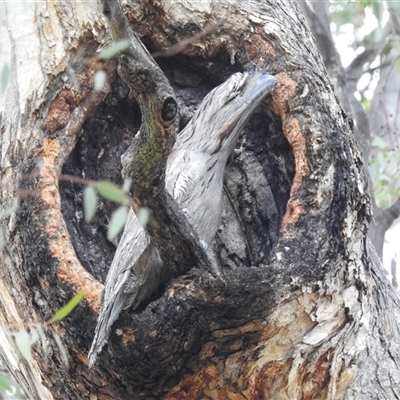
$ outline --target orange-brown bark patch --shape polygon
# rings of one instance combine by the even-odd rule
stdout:
[[[224,385],[222,378],[221,373],[215,365],[210,365],[200,370],[198,374],[197,374],[186,379],[171,390],[164,399],[173,400],[213,399],[224,400],[246,400],[246,397],[242,394],[237,392],[229,385]]]
[[[95,63],[89,66],[77,76],[77,83],[79,87],[79,91],[69,89],[65,88],[60,91],[50,105],[46,120],[46,126],[48,133],[52,134],[57,130],[64,128],[70,121],[72,110],[75,108],[86,98],[93,86],[92,77],[96,70],[96,66]],[[109,65],[103,65],[103,68],[110,70]]]
[[[331,371],[334,346],[322,344],[318,347],[312,344],[306,344],[303,337],[318,324],[312,317],[315,313],[315,307],[324,295],[323,291],[307,292],[297,291],[289,302],[283,304],[263,323],[246,325],[241,328],[216,331],[214,335],[215,340],[204,345],[199,358],[200,363],[209,363],[173,387],[165,399],[236,399],[256,400],[288,398],[317,399],[326,398],[329,384],[341,382],[335,393],[344,393],[354,376],[354,370],[347,370],[341,374],[342,366],[338,366],[335,373]],[[232,344],[236,351],[230,350],[227,341],[232,335]],[[333,329],[339,333],[341,324],[339,323]],[[259,330],[258,335],[254,335],[254,326]],[[245,339],[246,332],[250,332],[249,340]],[[339,380],[334,378],[339,375]]]
[[[82,393],[82,395],[86,396],[90,393],[89,392],[83,383],[79,382],[76,385],[76,389],[77,387],[78,391]]]
[[[269,108],[276,114],[280,116],[282,121],[283,125],[285,124],[285,117],[289,110],[288,102],[294,98],[297,94],[297,82],[290,78],[287,73],[279,73],[274,76],[278,79],[278,82],[272,93],[269,103]]]
[[[201,370],[201,371],[199,374],[200,379],[206,384],[210,384],[212,382],[216,380],[216,379],[219,375],[218,369],[213,365],[210,365]]]
[[[212,381],[217,380],[218,376],[218,371],[215,367],[211,365],[202,369],[198,374],[189,377],[184,380],[172,389],[167,395],[165,399],[171,400],[196,399],[201,399],[204,392],[205,387]]]
[[[298,219],[302,212],[303,208],[300,202],[296,199],[289,199],[288,203],[287,204],[286,211],[282,221],[282,225],[281,230],[284,234],[288,232],[289,230],[288,228],[290,224],[294,224]]]
[[[283,132],[292,148],[295,161],[295,173],[292,184],[290,194],[290,198],[288,202],[286,212],[283,218],[282,225],[282,232],[284,233],[288,230],[288,225],[295,223],[298,219],[302,211],[302,204],[297,200],[299,196],[299,190],[304,178],[310,173],[307,161],[306,148],[306,141],[297,118],[290,118],[283,127]]]
[[[302,399],[306,400],[310,400],[322,398],[325,389],[326,391],[329,380],[329,372],[331,356],[334,350],[332,347],[325,352],[319,356],[315,362],[303,365],[302,369],[300,372],[299,377],[304,376],[303,382],[299,382],[299,387],[301,384],[303,395]]]
[[[259,34],[254,34],[246,41],[246,49],[248,53],[250,59],[258,66],[262,66],[267,58],[272,61],[276,59],[276,54],[274,49],[270,42],[266,38]]]
[[[123,332],[122,338],[122,342],[126,345],[129,342],[133,340],[134,336],[134,330],[135,329],[131,328]]]
[[[281,73],[276,75],[278,83],[272,94],[269,105],[273,112],[280,116],[282,120],[282,128],[284,134],[292,148],[295,160],[295,175],[293,180],[289,199],[286,212],[282,222],[282,233],[287,232],[289,224],[295,223],[298,219],[302,211],[301,203],[297,199],[298,195],[298,191],[302,183],[304,178],[309,172],[306,154],[306,142],[299,123],[297,119],[289,117],[290,103],[294,101],[297,95],[297,82],[290,78],[287,73]]]
[[[85,352],[80,350],[76,352],[75,352],[77,359],[83,364],[87,366],[88,366],[88,363],[87,352]]]
[[[102,288],[102,285],[93,278],[81,265],[72,246],[66,225],[62,214],[59,194],[58,189],[58,180],[54,164],[58,158],[61,150],[61,146],[57,138],[45,138],[40,154],[42,162],[42,167],[40,175],[38,179],[37,188],[39,194],[42,231],[47,234],[49,249],[52,255],[58,262],[58,277],[68,282],[78,291],[82,291],[86,293],[86,299],[92,308],[98,312],[99,308],[99,300]]]
[[[281,389],[287,385],[287,376],[288,376],[291,364],[291,360],[286,360],[286,362],[273,361],[266,364],[262,367],[258,375],[253,389],[254,391],[251,398],[255,400],[262,400],[267,398],[272,393],[278,394]]]
[[[241,326],[237,328],[226,330],[217,330],[213,332],[213,336],[217,338],[219,338],[229,336],[238,336],[251,332],[261,331],[265,326],[264,324],[257,322],[259,323],[251,323]]]
[[[283,132],[292,148],[295,159],[295,176],[292,185],[290,193],[291,197],[295,195],[302,182],[303,178],[309,173],[309,168],[307,163],[306,148],[306,142],[299,123],[297,119],[292,118],[283,126]]]
[[[46,121],[46,126],[49,133],[54,133],[57,129],[61,129],[66,126],[70,118],[71,109],[76,106],[76,100],[74,95],[72,91],[67,89],[63,89],[55,98],[50,105],[49,110]]]
[[[340,399],[345,397],[347,390],[351,383],[352,383],[357,371],[357,367],[356,366],[352,366],[345,369],[340,373],[339,377],[336,381],[336,398]]]

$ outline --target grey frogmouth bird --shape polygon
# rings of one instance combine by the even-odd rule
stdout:
[[[236,73],[206,96],[189,123],[179,134],[167,162],[165,181],[166,189],[175,199],[185,213],[190,223],[197,233],[205,251],[212,243],[221,221],[223,180],[226,163],[235,146],[239,135],[255,109],[272,90],[278,81],[272,76],[255,71],[250,73]],[[142,302],[158,290],[164,275],[164,265],[156,248],[132,211],[129,216],[106,280],[101,309],[98,319],[93,342],[89,353],[90,365],[93,365],[97,355],[101,350],[109,335],[111,327],[123,309],[135,309]]]

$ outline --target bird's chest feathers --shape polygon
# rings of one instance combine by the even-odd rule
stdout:
[[[196,197],[204,199],[204,195],[208,190],[211,196],[212,192],[217,192],[222,189],[222,178],[221,169],[219,165],[220,161],[218,157],[200,152],[190,152],[181,150],[172,152],[168,160],[166,178],[166,185],[167,189],[179,203],[184,207],[186,202],[197,199]]]

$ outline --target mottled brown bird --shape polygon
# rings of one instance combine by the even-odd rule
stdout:
[[[178,137],[167,162],[166,175],[166,188],[184,211],[189,221],[197,233],[205,251],[212,243],[221,221],[223,180],[226,163],[235,146],[239,135],[255,109],[277,83],[276,77],[255,71],[250,73],[236,73],[206,96],[191,120]],[[163,263],[156,248],[136,218],[135,214],[131,211],[106,280],[101,310],[95,332],[95,336],[89,353],[90,365],[94,363],[96,356],[101,350],[109,335],[111,327],[122,310],[129,308],[135,309],[141,302],[157,291],[165,273]]]

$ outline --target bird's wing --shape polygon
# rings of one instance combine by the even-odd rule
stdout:
[[[233,149],[239,134],[255,108],[278,82],[275,77],[257,72],[252,74],[235,74],[224,83],[208,94],[189,123],[179,135],[167,162],[166,179],[166,188],[179,204],[182,209],[186,208],[188,217],[201,239],[208,245],[212,241],[220,223],[223,175],[227,158]],[[132,304],[136,307],[140,302],[158,289],[159,269],[162,269],[162,263],[156,250],[132,213],[128,222],[107,278],[103,304],[96,329],[96,335],[89,354],[91,366],[108,337],[110,329],[122,309]]]
[[[121,291],[124,291],[123,286],[125,286],[127,278],[131,273],[133,265],[134,266],[150,243],[150,239],[140,224],[133,210],[131,209],[128,215],[123,234],[119,243],[106,279],[103,300],[103,307],[108,307],[110,303],[114,302],[115,294]]]
[[[107,277],[103,294],[101,310],[98,319],[93,342],[89,353],[90,365],[94,363],[96,356],[101,350],[109,335],[112,324],[114,323],[122,309],[126,308],[133,302],[137,305],[145,298],[148,291],[144,291],[141,287],[146,280],[148,273],[143,277],[143,267],[151,263],[145,259],[153,254],[146,250],[150,244],[150,239],[139,223],[132,209],[130,210],[123,234],[120,241]]]
[[[180,206],[187,202],[187,199],[196,187],[206,171],[204,169],[207,164],[207,156],[201,153],[191,152],[184,149],[178,148],[174,148],[167,162],[166,173],[166,189],[174,198]]]

